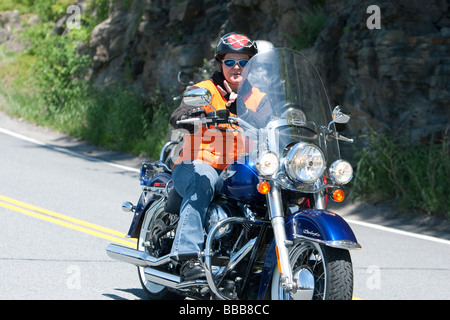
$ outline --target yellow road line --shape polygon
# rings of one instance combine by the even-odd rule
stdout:
[[[125,234],[114,230],[81,220],[63,215],[52,211],[41,208],[4,196],[0,195],[0,206],[13,210],[17,212],[66,227],[75,230],[127,246],[134,247],[136,246],[136,239],[130,239],[124,238]],[[361,298],[353,297],[352,300],[362,300]],[[72,224],[74,223],[79,225]]]
[[[17,200],[0,195],[0,206],[37,218],[85,233],[128,246],[136,247],[136,239],[127,239],[125,234],[114,230],[81,220],[67,216],[48,210],[37,207]]]
[[[17,200],[4,196],[0,195],[0,200],[28,209],[53,217],[67,221],[77,224],[103,232],[108,233],[120,237],[124,237],[127,235],[123,233],[118,231],[117,231],[104,227],[91,223],[64,215],[48,210],[37,207]]]

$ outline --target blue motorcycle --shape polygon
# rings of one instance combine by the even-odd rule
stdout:
[[[205,117],[179,120],[184,123],[212,126],[228,125],[227,129],[241,138],[243,152],[222,173],[223,185],[208,209],[205,226],[205,249],[198,257],[206,271],[206,278],[185,282],[179,273],[179,266],[169,255],[177,226],[181,201],[171,182],[171,167],[182,138],[171,141],[162,149],[160,162],[142,164],[140,179],[143,191],[136,206],[127,201],[122,208],[135,214],[127,236],[138,239],[137,249],[111,244],[107,247],[108,255],[115,259],[136,265],[142,286],[151,299],[169,299],[188,296],[197,299],[225,299],[229,300],[264,299],[282,300],[325,299],[351,299],[353,290],[353,269],[349,250],[361,248],[348,224],[338,215],[326,209],[328,200],[342,201],[345,195],[341,188],[353,178],[352,166],[340,157],[338,140],[353,142],[336,131],[335,123],[347,123],[349,118],[338,105],[332,112],[323,83],[316,69],[304,55],[288,49],[270,49],[253,57],[244,69],[238,93],[236,117],[220,112],[214,112]],[[263,125],[258,121],[254,121],[242,98],[256,89],[269,97],[272,110]],[[194,107],[209,104],[211,96],[207,89],[193,89],[184,93],[184,102]]]

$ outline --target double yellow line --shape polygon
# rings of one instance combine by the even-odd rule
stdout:
[[[136,247],[136,238],[126,238],[126,234],[120,232],[115,230],[104,227],[68,216],[64,215],[29,204],[4,196],[0,194],[0,206],[30,216],[53,223],[91,235],[117,243],[134,248]],[[353,297],[353,300],[363,300],[359,298]]]
[[[126,234],[120,232],[115,230],[104,227],[91,223],[71,217],[48,210],[13,199],[2,195],[0,195],[0,206],[36,218],[53,223],[75,230],[117,243],[134,248],[136,247],[136,239],[126,238]]]

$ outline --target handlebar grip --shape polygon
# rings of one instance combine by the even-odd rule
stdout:
[[[354,142],[354,139],[351,139],[341,135],[338,135],[337,138],[339,140],[352,143]]]
[[[185,119],[179,120],[175,123],[178,124],[193,124],[197,122],[201,122],[203,121],[201,120],[205,118],[188,118],[189,119]]]
[[[351,139],[339,134],[338,132],[333,132],[335,131],[328,130],[327,136],[327,140],[331,141],[331,139],[334,139],[346,142],[353,143],[354,141],[354,139]]]

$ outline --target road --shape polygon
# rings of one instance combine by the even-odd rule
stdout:
[[[132,217],[122,212],[120,206],[124,200],[136,201],[140,191],[135,164],[117,166],[108,161],[97,161],[95,150],[86,152],[82,147],[78,148],[83,155],[61,138],[39,129],[39,136],[28,130],[14,131],[3,127],[0,121],[0,299],[133,299],[144,299],[134,266],[112,260],[106,255],[105,248],[111,241],[133,246],[133,242],[124,238]],[[364,223],[361,218],[354,214],[355,208],[343,209],[363,249],[351,253],[354,266],[354,296],[358,299],[388,300],[393,299],[450,299],[450,242],[447,235],[443,237],[422,237],[418,234]],[[20,123],[14,126],[23,129]]]
[[[450,299],[450,241],[443,241],[418,238],[414,235],[398,233],[394,230],[390,231],[376,229],[371,226],[362,226],[349,221],[362,247],[362,251],[352,251],[352,258],[354,265],[354,275],[355,281],[354,296],[359,298],[366,299],[400,300],[404,299],[413,300],[432,300]]]
[[[136,201],[140,190],[136,172],[113,166],[87,158],[83,158],[31,142],[0,132],[0,299],[139,299],[143,298],[135,267],[111,260],[107,255],[105,249],[110,242],[128,241],[116,233],[112,234],[113,230],[123,234],[127,233],[131,217],[120,210],[123,200]],[[88,222],[95,225],[87,225],[83,222]],[[51,217],[51,213],[59,215]],[[106,230],[99,227],[112,229]]]

